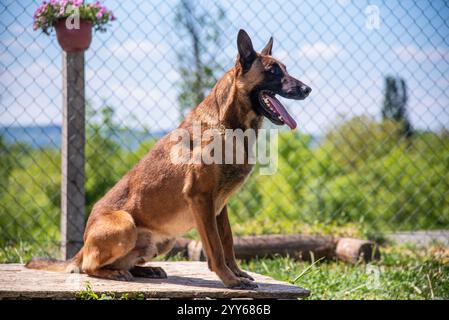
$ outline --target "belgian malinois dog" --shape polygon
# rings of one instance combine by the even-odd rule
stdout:
[[[172,247],[176,238],[194,227],[198,230],[207,258],[209,268],[217,274],[227,288],[257,288],[252,278],[238,267],[234,254],[232,233],[227,210],[227,201],[241,186],[251,171],[253,165],[246,162],[238,164],[172,163],[170,155],[174,142],[171,132],[159,140],[145,157],[131,170],[101,199],[95,204],[88,219],[84,235],[84,247],[69,261],[45,260],[32,260],[27,264],[27,268],[69,272],[81,272],[96,277],[118,280],[130,280],[136,277],[166,278],[166,274],[161,268],[145,266],[141,264],[169,251]],[[284,64],[271,56],[273,41],[272,37],[260,53],[255,52],[250,38],[244,30],[240,30],[237,39],[238,54],[235,66],[220,79],[205,99],[189,113],[178,128],[191,132],[193,122],[200,122],[203,128],[250,129],[259,130],[265,117],[278,126],[286,124],[292,129],[296,128],[296,123],[275,95],[291,99],[302,100],[312,91],[307,85],[289,75]]]

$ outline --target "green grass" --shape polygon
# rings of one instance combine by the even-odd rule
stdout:
[[[310,299],[449,299],[449,249],[436,246],[425,248],[416,248],[408,246],[390,246],[381,248],[382,255],[381,260],[367,264],[362,263],[354,265],[335,261],[323,261],[307,262],[297,261],[288,257],[281,257],[257,259],[241,263],[242,268],[259,273],[309,289],[311,293]],[[0,248],[0,263],[25,262],[32,256],[44,256],[47,249],[29,244],[21,243]],[[116,296],[106,295],[98,296],[88,288],[79,294],[77,298],[86,299],[135,299],[140,297]],[[177,261],[179,258],[170,258]]]
[[[144,300],[145,298],[144,294],[142,293],[135,293],[131,296],[127,293],[122,294],[118,295],[112,292],[108,293],[104,293],[98,294],[94,292],[90,283],[91,282],[87,282],[86,281],[84,290],[79,291],[76,295],[76,299],[83,300]]]
[[[51,257],[55,258],[59,256],[59,248],[58,244],[50,242],[46,243],[41,243],[37,244],[36,242],[19,241],[19,242],[0,245],[0,263],[25,263],[33,257]]]
[[[290,282],[310,290],[312,295],[308,299],[449,299],[449,250],[437,247],[422,249],[407,247],[388,247],[383,249],[383,255],[380,261],[364,264],[351,265],[346,263],[333,261],[329,262],[318,262],[313,265],[309,262],[299,262],[287,257],[282,257],[271,259],[256,259],[246,263],[242,263],[242,267],[249,270],[270,276],[276,279]]]

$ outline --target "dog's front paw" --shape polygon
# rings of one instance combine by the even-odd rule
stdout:
[[[239,277],[235,280],[228,284],[226,284],[226,287],[232,289],[244,289],[253,290],[257,288],[258,286],[257,284],[247,278]]]
[[[242,270],[238,268],[232,270],[233,272],[237,277],[249,279],[249,280],[254,281],[254,278],[247,273]]]
[[[125,270],[111,270],[111,272],[110,279],[120,281],[131,281],[133,280],[133,276],[132,275],[129,271]]]
[[[167,274],[166,273],[161,267],[145,266],[134,266],[130,271],[133,276],[138,277],[149,278],[158,279],[167,278]]]
[[[244,271],[239,268],[238,266],[235,262],[231,263],[227,263],[227,265],[231,271],[232,271],[235,276],[248,279],[254,281],[254,278]]]

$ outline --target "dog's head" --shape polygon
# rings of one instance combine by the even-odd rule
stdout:
[[[273,38],[270,38],[269,42],[261,52],[257,53],[254,49],[250,38],[244,30],[240,30],[237,39],[237,44],[239,53],[236,65],[240,85],[249,93],[252,105],[256,112],[263,115],[275,124],[280,125],[286,124],[292,129],[296,128],[296,122],[290,115],[285,108],[275,96],[277,94],[288,99],[303,100],[311,93],[311,88],[288,74],[285,65],[271,56],[273,42]]]

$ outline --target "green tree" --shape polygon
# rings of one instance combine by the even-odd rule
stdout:
[[[98,113],[100,116],[99,122],[89,121],[86,128],[86,197],[87,213],[89,214],[92,207],[120,178],[129,168],[122,158],[123,151],[117,140],[121,131],[120,127],[114,120],[114,109],[110,106],[103,106],[98,111],[88,106],[87,112],[89,118],[94,118]]]
[[[406,84],[404,78],[396,78],[388,75],[385,79],[385,89],[383,105],[382,112],[382,116],[384,120],[392,120],[401,123],[403,130],[403,136],[409,138],[412,134],[412,127],[408,117],[406,107],[408,98]]]
[[[180,0],[175,12],[175,21],[176,29],[182,44],[177,53],[177,56],[180,63],[179,67],[179,71],[181,78],[178,99],[180,111],[180,118],[183,119],[190,109],[199,104],[216,82],[216,72],[222,69],[217,59],[220,49],[222,31],[220,24],[225,20],[225,12],[220,6],[211,4],[211,7],[206,8],[202,7],[198,1],[192,0]]]
[[[8,184],[10,173],[12,169],[14,162],[10,155],[10,148],[6,143],[2,135],[0,135],[0,164],[1,162],[0,171],[0,183],[2,187],[0,189],[0,194],[5,190],[6,190]]]
[[[132,129],[124,127],[114,120],[115,111],[113,107],[107,105],[95,110],[88,105],[87,111],[89,119],[94,119],[99,115],[98,121],[88,121],[86,129],[86,205],[87,207],[86,212],[89,214],[94,204],[110,190],[151,148],[154,145],[155,139],[149,139],[141,142],[136,150],[129,150],[126,146],[127,141],[123,139],[130,133],[138,135],[140,133],[131,131]]]

